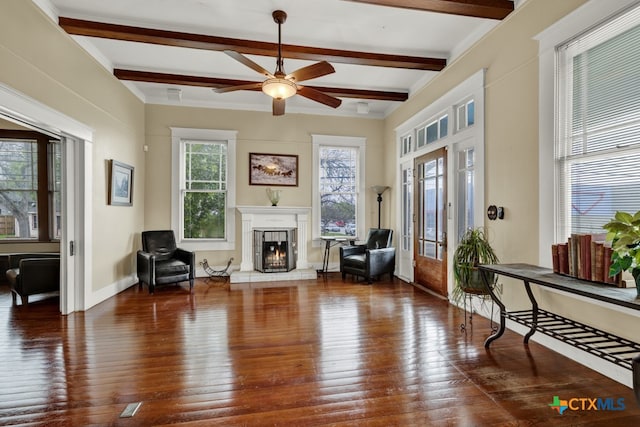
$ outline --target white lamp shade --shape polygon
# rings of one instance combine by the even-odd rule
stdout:
[[[262,87],[262,91],[273,98],[278,99],[286,99],[296,94],[297,90],[296,84],[284,78],[273,78],[267,80],[263,82]]]
[[[386,190],[391,187],[379,185],[376,185],[371,187],[374,192],[379,195],[380,195],[386,191]]]

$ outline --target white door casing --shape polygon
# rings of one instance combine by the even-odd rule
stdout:
[[[63,213],[62,234],[60,243],[61,251],[61,273],[60,310],[62,314],[68,314],[78,310],[86,310],[86,297],[90,291],[91,264],[91,248],[84,242],[91,242],[91,195],[89,191],[92,181],[91,142],[93,138],[93,129],[53,109],[26,95],[0,83],[0,117],[26,127],[61,139],[63,144],[62,205]],[[73,241],[75,255],[71,256],[70,248]]]

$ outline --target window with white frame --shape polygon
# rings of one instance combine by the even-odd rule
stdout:
[[[602,232],[602,226],[619,210],[635,212],[640,209],[640,168],[640,86],[637,81],[640,74],[640,6],[588,31],[557,48],[558,110],[556,114],[556,127],[557,135],[555,151],[557,220],[556,225],[556,239],[563,240],[572,233]]]
[[[416,149],[420,149],[445,137],[448,135],[448,114],[445,114],[440,117],[429,122],[427,125],[419,127],[416,132],[416,141],[417,139]]]
[[[460,131],[474,125],[475,121],[475,103],[473,99],[472,99],[465,102],[454,107],[456,118],[456,131]]]
[[[61,142],[39,133],[19,130],[0,130],[0,242],[21,240],[46,242],[59,240],[61,236]]]
[[[235,169],[235,150],[236,132],[200,129],[172,128],[173,154],[173,166],[172,177],[174,191],[172,195],[172,226],[182,246],[188,249],[233,249],[235,230],[235,173],[229,173]]]
[[[364,196],[363,192],[364,184],[364,160],[365,138],[313,135],[314,168],[313,211],[315,237],[326,236],[354,236],[364,231]]]
[[[413,151],[412,142],[412,135],[407,135],[401,138],[401,156],[405,155],[412,152]]]
[[[225,225],[227,193],[227,158],[226,141],[217,141],[207,142],[183,140],[182,145],[183,151],[184,175],[181,181],[180,196],[183,215],[183,225],[182,234],[185,239],[224,239],[226,234]]]
[[[404,251],[411,251],[413,212],[412,208],[413,188],[413,169],[410,167],[401,168],[402,201],[401,216],[402,214],[401,227],[402,232],[401,241],[401,249]]]
[[[470,228],[475,227],[474,214],[474,208],[475,168],[475,147],[470,147],[462,149],[456,153],[457,157],[456,161],[457,177],[457,220],[457,235],[460,239],[464,233]]]

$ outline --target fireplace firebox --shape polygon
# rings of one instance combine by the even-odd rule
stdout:
[[[297,231],[294,227],[284,229],[254,229],[254,268],[258,271],[265,273],[280,272],[287,272],[296,268],[296,257]]]

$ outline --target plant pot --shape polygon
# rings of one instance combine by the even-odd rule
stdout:
[[[636,286],[637,298],[640,298],[640,268],[633,268],[631,272],[635,282]]]
[[[481,295],[488,295],[489,293],[482,277],[482,274],[477,267],[472,267],[464,270],[463,279],[460,284],[461,290],[466,293]],[[495,282],[495,273],[486,273],[489,286],[492,287]]]

